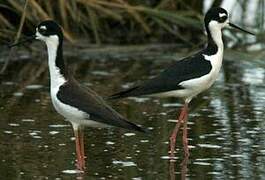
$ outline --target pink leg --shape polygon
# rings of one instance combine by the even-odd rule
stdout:
[[[83,167],[85,168],[85,159],[84,144],[84,136],[83,129],[81,129],[80,132],[80,144],[81,154]]]
[[[82,131],[79,126],[78,128],[74,130],[75,137],[76,147],[77,163],[77,165],[76,163],[78,169],[82,171],[84,170],[84,166],[83,162],[84,164],[83,158],[81,144],[84,142],[81,142],[82,138],[81,140],[82,136],[81,138],[81,131]]]
[[[188,137],[187,124],[188,114],[188,110],[187,109],[187,113],[183,120],[184,121],[183,126],[183,135],[182,139],[183,141],[183,145],[185,156],[185,157],[189,157],[188,141]]]
[[[176,168],[175,167],[176,165],[174,161],[170,161],[169,168],[169,170],[170,180],[176,180],[176,176],[175,171]]]
[[[174,156],[174,152],[176,141],[176,137],[178,132],[181,125],[182,122],[183,124],[183,121],[187,115],[187,110],[188,106],[185,102],[185,104],[181,110],[181,112],[176,125],[171,135],[170,140],[170,157],[173,158]]]
[[[181,165],[181,180],[185,180],[186,179],[187,171],[187,166],[189,158],[186,156],[185,157],[182,162]]]

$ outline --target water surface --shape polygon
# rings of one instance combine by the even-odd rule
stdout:
[[[191,150],[191,155],[189,159],[183,162],[183,155],[181,137],[178,138],[176,156],[176,162],[170,164],[168,160],[168,138],[175,124],[175,120],[182,102],[178,99],[138,98],[130,98],[119,101],[109,102],[113,107],[131,121],[151,129],[150,135],[132,132],[116,128],[112,129],[99,129],[85,128],[85,145],[87,172],[82,175],[74,173],[75,167],[75,150],[72,126],[56,113],[52,106],[49,94],[49,80],[45,56],[40,56],[41,61],[32,61],[28,59],[23,61],[15,62],[0,85],[1,90],[0,111],[0,179],[70,179],[131,179],[135,180],[146,179],[173,179],[183,177],[190,179],[263,179],[265,175],[265,123],[264,119],[265,113],[264,107],[265,103],[265,70],[254,63],[243,61],[239,59],[225,60],[223,69],[217,81],[211,89],[205,92],[192,101],[189,119],[189,142]],[[140,59],[122,57],[112,60],[106,58],[101,60],[83,57],[72,59],[68,59],[77,79],[85,86],[90,87],[101,95],[106,96],[157,74],[171,62],[162,60],[166,57],[174,57],[175,53],[168,53]]]

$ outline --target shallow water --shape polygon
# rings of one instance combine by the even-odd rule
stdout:
[[[181,101],[176,99],[140,98],[131,98],[109,103],[117,110],[131,121],[149,128],[151,131],[150,135],[132,132],[116,128],[112,129],[85,129],[85,150],[87,157],[86,163],[87,169],[85,174],[78,174],[75,170],[75,148],[72,127],[60,116],[53,109],[49,95],[49,83],[45,56],[42,62],[23,61],[16,62],[14,67],[4,79],[1,84],[0,115],[0,179],[70,179],[131,179],[135,180],[146,179],[173,179],[183,177],[190,179],[263,179],[265,175],[265,112],[264,108],[265,102],[265,70],[254,63],[242,61],[238,59],[225,60],[222,72],[214,86],[192,101],[189,119],[189,141],[191,157],[183,162],[183,155],[181,137],[178,138],[176,153],[176,162],[168,163],[168,138],[175,124],[175,120],[181,106]],[[170,61],[161,61],[162,55],[140,61],[136,58],[125,58],[118,60],[85,60],[86,58],[71,60],[71,66],[74,70],[77,78],[83,85],[91,88],[101,95],[105,96],[132,85],[137,81],[149,78],[158,73],[165,67],[169,65]]]

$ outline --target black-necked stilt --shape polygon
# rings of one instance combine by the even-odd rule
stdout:
[[[39,24],[36,29],[36,34],[31,38],[29,38],[23,42],[33,39],[38,39],[43,41],[46,43],[48,51],[48,60],[50,76],[50,92],[53,105],[58,113],[65,117],[72,124],[74,131],[76,144],[77,164],[79,170],[84,170],[85,164],[84,155],[83,132],[83,126],[100,127],[107,127],[114,126],[137,131],[144,132],[144,129],[128,121],[118,113],[105,103],[103,99],[91,90],[82,88],[69,72],[63,57],[63,33],[61,27],[55,22],[51,20],[44,21]],[[21,43],[18,43],[11,46],[14,46]]]
[[[208,44],[206,48],[192,56],[187,57],[179,61],[177,61],[155,78],[148,80],[134,87],[109,96],[112,99],[143,95],[154,95],[167,97],[170,96],[176,97],[184,99],[184,105],[178,118],[178,120],[170,138],[170,147],[171,157],[173,157],[174,153],[176,137],[180,127],[183,123],[183,143],[185,154],[185,156],[189,156],[187,133],[188,104],[192,99],[194,97],[203,91],[207,89],[213,84],[217,77],[221,67],[223,58],[223,49],[224,49],[222,37],[222,28],[229,26],[236,28],[244,32],[251,34],[253,34],[229,22],[227,10],[219,7],[211,9],[207,12],[204,19],[208,40]]]

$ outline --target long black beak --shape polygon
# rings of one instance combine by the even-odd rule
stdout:
[[[10,45],[7,47],[11,48],[15,46],[17,46],[21,44],[23,44],[30,41],[35,40],[36,36],[37,35],[33,35],[33,36],[28,37],[23,40],[20,41],[16,43]]]
[[[252,35],[256,35],[253,33],[243,29],[240,27],[238,27],[238,26],[231,23],[229,23],[229,27],[230,26],[237,29],[241,30],[241,31]]]

